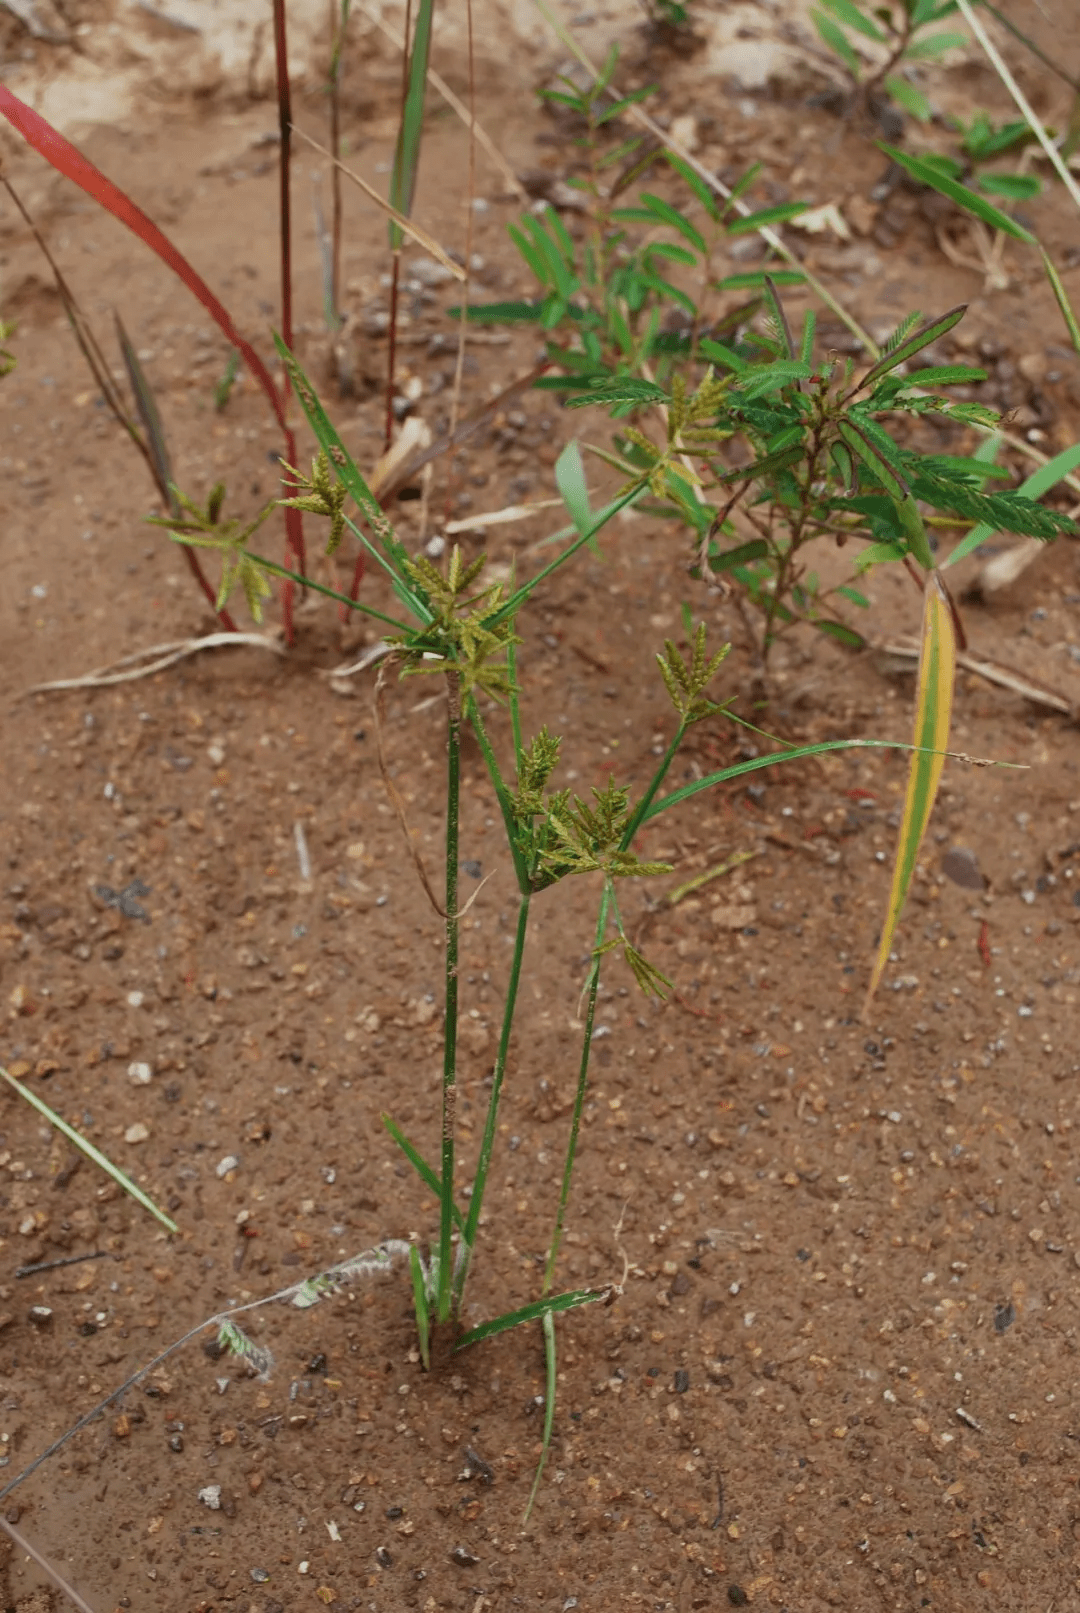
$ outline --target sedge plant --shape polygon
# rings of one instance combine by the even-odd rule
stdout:
[[[445,877],[439,888],[411,849],[429,898],[440,914],[444,937],[443,1060],[439,1129],[433,1146],[407,1134],[391,1115],[383,1116],[387,1132],[438,1205],[437,1228],[427,1248],[413,1244],[408,1252],[421,1359],[432,1370],[455,1352],[531,1320],[542,1322],[549,1381],[545,1449],[554,1412],[555,1318],[562,1311],[612,1298],[616,1283],[558,1292],[557,1262],[570,1205],[578,1136],[587,1089],[600,974],[611,954],[619,954],[642,992],[663,996],[671,984],[630,938],[623,914],[625,881],[637,882],[669,871],[638,851],[638,835],[647,824],[699,792],[782,761],[879,741],[832,741],[755,757],[674,789],[667,787],[672,765],[690,727],[725,714],[729,704],[710,693],[729,649],[709,650],[703,623],[692,629],[685,653],[668,641],[656,660],[676,715],[675,733],[641,794],[613,778],[586,799],[557,784],[561,739],[544,728],[525,738],[516,660],[521,613],[551,576],[568,564],[617,511],[638,502],[648,491],[650,475],[635,476],[613,500],[595,512],[575,498],[576,536],[536,575],[512,587],[483,581],[484,557],[467,562],[455,546],[441,568],[425,555],[410,555],[346,449],[298,362],[279,340],[279,352],[320,449],[309,476],[290,471],[290,504],[327,521],[330,553],[350,529],[392,587],[395,615],[320,585],[318,590],[378,620],[389,650],[379,678],[439,678],[447,700],[444,828]],[[467,1329],[463,1318],[467,1283],[477,1254],[501,1101],[508,1076],[533,903],[554,886],[576,875],[594,879],[598,891],[593,948],[582,1000],[583,1029],[569,1130],[539,1297]],[[458,1122],[458,1028],[465,1006],[458,967],[462,908],[458,886],[462,744],[467,730],[476,740],[495,791],[517,890],[517,908],[502,1018],[482,1136],[469,1172],[463,1169]],[[251,569],[281,570],[249,547],[250,533],[236,529],[225,565],[240,582]],[[172,530],[181,544],[202,536],[211,512],[190,511],[191,521]],[[493,728],[492,711],[507,713],[503,738]],[[404,823],[404,811],[384,770],[385,780]],[[703,396],[714,396],[717,383],[709,378]]]

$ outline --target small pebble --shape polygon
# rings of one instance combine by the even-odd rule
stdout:
[[[41,1328],[49,1326],[52,1322],[53,1314],[51,1307],[42,1305],[35,1305],[28,1310],[28,1319],[32,1325]]]
[[[463,1545],[459,1545],[449,1552],[450,1560],[459,1566],[471,1566],[477,1564],[480,1560],[478,1556]]]
[[[1005,1305],[999,1305],[995,1307],[993,1320],[995,1332],[1002,1334],[1008,1330],[1016,1319],[1016,1312],[1014,1306],[1011,1302]]]
[[[219,1179],[225,1177],[232,1171],[236,1170],[239,1166],[240,1162],[237,1156],[231,1155],[227,1155],[220,1161],[216,1167],[216,1174]]]
[[[137,1122],[125,1129],[124,1141],[129,1144],[138,1144],[147,1140],[150,1136],[150,1129],[142,1122]]]
[[[263,1568],[254,1568],[250,1570],[250,1577],[253,1582],[257,1584],[263,1584],[268,1582],[270,1578],[270,1572]]]
[[[977,857],[974,851],[963,847],[953,847],[944,854],[941,863],[941,870],[950,880],[963,888],[981,891],[985,890],[985,880],[979,868]]]
[[[210,1510],[220,1510],[221,1506],[222,1488],[220,1484],[204,1486],[198,1492],[198,1500]]]
[[[141,991],[133,990],[127,994],[127,999],[128,1006],[136,1009],[142,1006],[144,1000],[144,995]]]
[[[150,1063],[135,1061],[129,1064],[127,1073],[130,1081],[135,1085],[148,1085],[152,1078],[152,1068]],[[139,995],[133,992],[133,996]]]

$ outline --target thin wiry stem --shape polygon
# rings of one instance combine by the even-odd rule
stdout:
[[[476,145],[475,124],[476,113],[474,47],[472,0],[466,0],[469,95],[469,123],[467,179],[465,247],[465,279],[463,284],[460,308],[457,350],[450,413],[449,435],[453,435],[457,425],[461,395],[470,291],[470,279],[473,250]]]
[[[957,0],[960,12],[980,45],[1061,179],[1075,204],[1080,208],[1080,189],[1060,153],[1051,141],[1044,126],[1032,108],[984,27],[973,11],[969,0]]]
[[[542,1297],[546,1298],[551,1289],[565,1222],[586,1091],[602,958],[599,953],[605,934],[612,896],[610,883],[605,883],[598,914],[594,952],[587,984],[586,1010],[577,1088],[572,1114],[570,1132],[555,1223],[544,1274]]]
[[[463,1236],[464,1256],[455,1279],[455,1309],[459,1311],[472,1252],[476,1239],[494,1142],[499,1103],[507,1062],[526,941],[531,894],[527,892],[521,896],[510,975],[507,986],[501,1034],[492,1075],[492,1084],[485,1127],[475,1174],[471,1199]]]
[[[454,670],[446,674],[448,699],[445,915],[446,954],[445,965],[445,1005],[442,1113],[440,1231],[437,1318],[440,1323],[449,1320],[451,1307],[452,1251],[456,1114],[456,1065],[459,987],[458,972],[460,920],[458,906],[461,704],[460,675]]]
[[[292,121],[285,8],[285,0],[273,0],[275,59],[280,141],[279,164],[279,217],[282,335],[285,344],[291,353],[293,346],[292,298],[291,173],[291,153]],[[306,558],[301,513],[297,510],[286,507],[284,511],[287,549],[291,552],[301,573],[306,572]],[[281,595],[283,623],[288,644],[294,643],[293,611],[294,583],[286,580]],[[295,433],[285,425],[285,457],[288,464],[297,464]],[[290,388],[287,368],[283,371],[281,383],[283,401],[287,401]]]
[[[44,1572],[81,1613],[95,1613],[90,1605],[62,1576],[49,1560],[30,1543],[7,1519],[0,1515],[0,1528],[5,1532],[18,1548],[32,1558]]]
[[[397,323],[398,317],[400,266],[400,244],[393,252],[391,275],[387,368],[387,391],[385,417],[384,452],[389,451],[393,438],[393,405],[396,370]],[[400,94],[399,121],[404,119],[409,87],[410,45],[412,14],[412,0],[406,0]]]
[[[331,33],[333,42],[329,86],[330,118],[330,148],[335,160],[331,175],[332,211],[331,280],[331,310],[334,320],[341,323],[341,265],[343,222],[343,202],[340,170],[337,166],[341,155],[340,117],[342,61],[351,0],[329,0]]]

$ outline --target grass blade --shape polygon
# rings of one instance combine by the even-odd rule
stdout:
[[[615,1291],[611,1285],[600,1288],[569,1291],[554,1297],[549,1297],[529,1304],[516,1311],[504,1314],[480,1325],[463,1334],[454,1345],[455,1353],[485,1339],[541,1317],[548,1313],[562,1312],[585,1304],[609,1300]]]
[[[1080,354],[1080,325],[1059,273],[1044,248],[1040,247],[1044,268],[1068,331],[1075,351]]]
[[[87,1139],[67,1123],[34,1092],[0,1066],[0,1076],[23,1098],[90,1160],[97,1165],[130,1196],[157,1219],[171,1234],[178,1231],[177,1224],[163,1211],[122,1171]]]
[[[394,208],[380,193],[358,174],[300,128],[295,128],[294,133],[333,164],[334,168],[353,183],[400,228],[401,232],[408,235],[461,283],[466,279],[466,271],[456,262],[430,233]],[[448,313],[453,316],[456,310],[450,309]]]
[[[950,178],[929,162],[878,141],[879,149],[920,183],[939,192],[992,228],[998,229],[1028,245],[1038,245],[1036,237],[1014,219],[997,208],[966,186]]]
[[[407,87],[403,104],[390,187],[390,201],[397,211],[406,217],[411,213],[418,170],[434,8],[434,0],[420,0],[407,70]],[[403,237],[399,226],[393,222],[390,227],[391,250],[400,251]]]
[[[442,1185],[440,1177],[404,1135],[394,1121],[384,1113],[381,1118],[385,1129],[402,1150],[421,1178],[438,1199],[442,1197]],[[464,1231],[464,1222],[458,1209],[454,1206],[454,1219],[459,1231]]]
[[[936,571],[927,577],[918,682],[913,751],[888,908],[864,1009],[869,1007],[887,964],[895,932],[915,870],[917,854],[931,814],[943,768],[950,723],[957,650],[956,630],[952,604]]]
[[[328,80],[330,115],[330,148],[336,165],[341,155],[340,125],[341,79],[342,59],[352,0],[330,0],[333,20],[333,41]],[[341,256],[343,221],[343,207],[340,170],[335,166],[331,174],[332,208],[329,301],[330,325],[335,331],[340,324]]]
[[[678,805],[701,791],[757,770],[782,763],[835,751],[860,748],[882,748],[918,752],[921,746],[898,741],[857,738],[823,742],[757,757],[707,775],[701,779],[680,787],[658,801],[653,802],[640,820],[643,825],[674,805]],[[1002,762],[979,764],[1013,768],[1022,765]],[[970,757],[948,752],[944,753],[962,761],[971,761]]]
[[[1055,144],[1051,140],[1046,129],[1032,108],[996,47],[973,10],[969,0],[957,0],[958,9],[1030,128],[1068,191],[1075,205],[1080,209],[1080,188]]]
[[[114,313],[117,337],[154,467],[155,477],[162,495],[173,515],[179,515],[179,508],[172,486],[174,479],[162,421],[153,392],[137,354],[118,313]]]
[[[298,399],[316,438],[374,534],[382,545],[381,549],[370,543],[362,533],[357,534],[373,556],[392,577],[397,594],[420,621],[427,623],[432,620],[432,613],[406,579],[407,552],[396,536],[392,525],[331,423],[304,371],[279,336],[275,335],[275,343]]]
[[[284,406],[268,370],[254,348],[238,331],[228,312],[198,273],[152,220],[124,193],[45,120],[4,85],[0,84],[0,112],[35,150],[57,170],[81,188],[141,240],[172,270],[202,305],[231,344],[238,349],[269,400],[279,423],[285,427]]]

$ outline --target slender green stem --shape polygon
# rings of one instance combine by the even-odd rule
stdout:
[[[681,722],[646,790],[631,816],[620,842],[620,850],[628,850],[637,832],[649,811],[655,796],[670,768],[686,731],[686,722]]]
[[[474,696],[470,696],[467,701],[466,712],[475,733],[496,792],[502,814],[520,891],[524,894],[531,890],[528,867],[519,846],[518,827],[511,807],[509,793],[502,778],[496,757]]]
[[[347,515],[344,518],[346,525],[364,549],[386,573],[396,587],[408,587],[395,561],[397,557],[389,557],[376,545],[353,519]],[[431,614],[417,610],[416,614],[427,624],[432,620]]]
[[[458,876],[460,803],[460,758],[461,712],[460,677],[456,671],[448,671],[447,776],[445,912],[446,956],[443,1089],[442,1094],[442,1123],[439,1266],[436,1316],[440,1323],[449,1320],[451,1305],[456,1109],[456,1059],[458,1016],[458,967],[459,947]]]
[[[578,1081],[556,1219],[544,1275],[542,1294],[545,1298],[550,1291],[562,1237],[588,1081],[588,1072],[601,965],[599,949],[603,943],[611,902],[611,885],[606,881],[599,909],[594,954],[587,984],[587,1003]]]
[[[484,620],[484,626],[490,629],[509,616],[513,616],[538,585],[559,568],[595,536],[610,519],[622,509],[628,506],[644,492],[645,488],[643,484],[634,486],[601,512],[602,518],[596,520],[572,543],[527,583],[515,591],[500,609]]]
[[[509,701],[512,731],[515,754],[515,768],[520,773],[521,761],[524,750],[520,715],[520,702],[516,662],[516,644],[511,636],[508,646],[507,658],[509,685]]]
[[[320,593],[378,620],[402,632],[410,632],[409,626],[385,614],[373,607],[321,584],[300,573],[294,572],[260,555],[247,551],[250,559],[269,574],[295,582],[304,587]]]
[[[507,1062],[526,940],[531,894],[524,892],[519,905],[515,942],[506,994],[501,1034],[496,1056],[486,1121],[477,1164],[469,1210],[463,1233],[464,1253],[455,1277],[455,1309],[459,1310],[478,1229],[495,1136],[499,1103]]]

